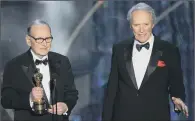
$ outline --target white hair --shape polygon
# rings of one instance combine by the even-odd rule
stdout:
[[[127,20],[131,22],[132,18],[132,12],[136,11],[137,10],[143,10],[148,12],[151,13],[153,22],[154,25],[156,21],[156,16],[153,8],[147,4],[142,2],[140,3],[139,3],[133,6],[128,12],[127,16]]]
[[[27,34],[30,35],[31,33],[31,27],[34,25],[47,25],[49,28],[51,33],[51,29],[48,23],[42,20],[37,19],[31,23],[27,29]]]

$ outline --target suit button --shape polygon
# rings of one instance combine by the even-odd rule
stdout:
[[[140,92],[138,89],[137,94],[138,97],[140,93]]]

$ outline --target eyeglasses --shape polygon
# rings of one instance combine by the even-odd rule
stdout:
[[[42,37],[36,38],[30,35],[27,35],[34,39],[37,43],[43,43],[43,41],[46,41],[46,43],[51,43],[51,42],[53,39],[52,35],[51,37],[41,38]]]

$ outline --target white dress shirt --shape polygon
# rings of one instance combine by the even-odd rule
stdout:
[[[50,84],[49,86],[50,82],[50,75],[49,64],[45,65],[42,63],[38,65],[35,65],[37,66],[35,67],[40,69],[40,73],[43,75],[42,84],[46,94],[46,96],[49,102],[50,100]],[[47,55],[42,58],[39,58],[31,49],[31,51],[33,58],[33,59],[35,63],[36,59],[41,60],[43,60],[47,58],[48,60],[48,55]],[[33,104],[31,101],[31,108]]]
[[[152,33],[150,37],[145,43],[140,43],[139,41],[135,40],[133,41],[135,41],[133,47],[132,60],[135,76],[138,88],[139,89],[143,80],[147,67],[148,66],[152,51],[154,39],[154,37]],[[150,45],[148,51],[147,49],[143,47],[140,51],[137,50],[136,45],[137,44],[143,44],[147,43],[148,41]]]
[[[45,91],[46,95],[48,99],[49,102],[50,100],[50,75],[49,64],[45,65],[42,63],[38,65],[35,65],[37,66],[35,67],[40,69],[40,73],[43,75],[42,84]],[[40,58],[36,55],[35,54],[32,50],[31,51],[33,58],[33,59],[35,63],[36,59],[41,60],[48,59],[48,55],[47,55],[42,58]]]

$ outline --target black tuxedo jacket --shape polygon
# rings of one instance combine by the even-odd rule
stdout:
[[[7,63],[4,70],[3,79],[3,84],[1,92],[2,97],[1,98],[1,103],[4,108],[10,109],[14,109],[15,113],[14,114],[14,120],[17,121],[53,121],[57,119],[59,121],[67,121],[69,115],[68,116],[63,116],[65,115],[59,116],[53,115],[48,113],[48,114],[41,116],[34,115],[30,106],[29,97],[29,95],[31,91],[34,86],[33,80],[32,78],[35,71],[35,65],[30,50],[27,51],[27,52],[19,56],[18,56]],[[62,102],[66,103],[69,109],[68,114],[69,114],[75,105],[77,101],[78,97],[78,92],[75,87],[73,74],[72,73],[71,66],[69,61],[67,57],[61,55],[53,52],[49,52],[48,55],[49,64],[50,70],[50,74],[51,78],[55,78],[56,80],[56,93],[54,93],[55,101],[54,103],[58,102]]]
[[[178,48],[169,43],[165,41],[162,41],[155,36],[154,43],[152,53],[150,59],[144,78],[141,85],[139,89],[137,87],[134,71],[132,63],[132,55],[133,43],[129,40],[123,41],[113,46],[112,63],[107,88],[105,94],[104,104],[103,107],[102,120],[107,121],[160,121],[170,121],[169,95],[180,98],[184,101],[185,97],[185,92],[182,73],[180,56]]]

